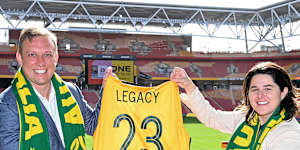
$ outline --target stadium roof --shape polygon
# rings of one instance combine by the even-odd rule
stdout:
[[[8,17],[19,17],[16,19],[33,19],[36,17],[42,17],[52,21],[57,18],[62,21],[81,20],[86,19],[92,22],[100,21],[103,23],[113,22],[122,23],[126,21],[134,23],[140,22],[144,25],[152,24],[168,24],[171,26],[175,24],[184,24],[192,22],[203,24],[219,24],[223,22],[227,24],[257,25],[272,24],[272,19],[275,19],[275,21],[284,23],[288,20],[294,21],[299,19],[300,2],[298,0],[294,1],[283,1],[273,4],[261,7],[257,9],[221,7],[216,3],[214,7],[195,5],[191,6],[187,5],[177,5],[165,2],[157,4],[153,3],[145,3],[137,2],[137,0],[115,1],[110,1],[90,0],[88,1],[76,0],[15,0],[1,0],[0,3],[1,10],[0,12]],[[259,17],[261,21],[254,21]]]
[[[203,7],[222,8],[230,8],[249,9],[260,9],[264,7],[269,7],[272,5],[276,5],[277,3],[281,3],[287,0],[250,0],[221,0],[223,1],[217,0],[183,0],[185,1],[179,0],[153,0],[149,1],[133,0],[108,0],[106,1],[115,2],[125,2],[130,3],[128,2],[135,3],[146,4],[165,5],[182,6],[199,7]],[[97,1],[102,1],[100,0],[99,0]]]
[[[6,25],[2,24],[1,28],[16,29],[21,29],[25,27],[28,22],[41,22],[46,27],[52,30],[75,31],[101,32],[124,33],[162,34],[171,35],[186,35],[188,36],[195,35],[211,37],[219,37],[233,39],[241,39],[257,41],[287,37],[298,35],[295,31],[299,28],[291,25],[299,20],[300,16],[300,0],[274,0],[276,1],[265,0],[263,5],[252,8],[237,8],[231,3],[241,3],[241,0],[237,1],[231,0],[225,6],[213,5],[195,5],[190,1],[184,0],[190,5],[184,5],[180,3],[175,4],[170,1],[164,1],[157,3],[153,0],[152,3],[140,2],[136,0],[111,1],[89,0],[87,1],[79,0],[0,0],[0,13],[6,21]],[[233,34],[226,36],[222,33],[218,34],[219,29],[225,27]],[[185,30],[191,29],[191,23],[200,27],[188,32]],[[254,33],[254,37],[246,36],[250,32]],[[229,3],[232,7],[228,7]],[[248,1],[253,3],[254,1]]]

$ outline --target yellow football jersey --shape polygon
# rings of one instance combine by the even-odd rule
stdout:
[[[107,80],[104,88],[100,114],[97,127],[93,137],[93,144],[94,150],[164,150],[188,150],[190,147],[190,138],[183,126],[182,113],[178,87],[175,82],[169,81],[154,87],[142,87],[125,84],[116,78],[110,76]]]

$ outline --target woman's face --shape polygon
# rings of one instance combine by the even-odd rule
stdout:
[[[267,121],[272,114],[279,105],[281,101],[285,96],[288,91],[288,89],[286,86],[282,92],[280,91],[280,87],[276,84],[271,76],[266,74],[256,74],[258,75],[254,75],[252,79],[251,79],[248,96],[250,101],[250,104],[254,110],[258,115],[261,122],[263,124]]]

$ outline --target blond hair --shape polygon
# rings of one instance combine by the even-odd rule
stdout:
[[[29,28],[25,28],[21,31],[19,39],[19,44],[18,51],[21,55],[22,52],[23,44],[26,39],[27,39],[31,42],[34,37],[40,36],[44,36],[49,38],[53,43],[55,47],[55,51],[57,54],[57,39],[56,35],[47,29],[42,27],[27,27]]]

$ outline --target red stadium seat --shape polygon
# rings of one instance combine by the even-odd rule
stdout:
[[[82,93],[83,94],[85,99],[89,105],[93,108],[95,107],[99,99],[99,97],[96,91],[87,90],[83,90]]]

